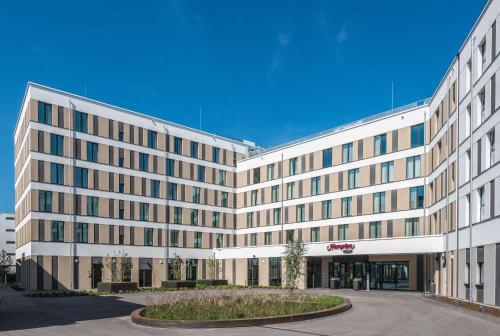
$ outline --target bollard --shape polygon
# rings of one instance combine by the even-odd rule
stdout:
[[[367,283],[366,288],[367,286],[366,290],[369,291],[370,289],[369,272],[368,274],[367,272]]]

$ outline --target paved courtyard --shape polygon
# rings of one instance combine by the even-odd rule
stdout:
[[[278,336],[289,335],[365,335],[498,335],[500,328],[500,318],[437,302],[424,298],[418,293],[372,291],[368,292],[338,291],[334,293],[351,299],[353,306],[351,310],[336,316],[300,322],[245,328],[223,329],[156,329],[132,325],[128,316],[131,311],[144,305],[151,294],[135,294],[99,297],[33,298],[28,298],[3,286],[0,291],[3,300],[0,312],[0,335],[83,335],[201,335],[205,336],[216,335],[274,335]],[[327,290],[314,290],[315,293],[332,293]]]

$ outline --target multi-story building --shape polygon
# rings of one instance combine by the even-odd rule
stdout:
[[[35,289],[68,288],[92,288],[103,279],[109,279],[111,271],[102,265],[120,251],[126,252],[134,265],[127,278],[144,286],[159,286],[162,280],[169,278],[168,261],[176,254],[185,260],[185,278],[192,279],[206,277],[207,259],[213,256],[222,262],[219,276],[237,284],[280,285],[283,281],[282,253],[286,243],[292,239],[306,242],[307,255],[301,287],[329,287],[330,278],[337,278],[341,287],[351,287],[355,278],[375,289],[427,290],[434,288],[441,294],[500,306],[500,207],[498,194],[500,171],[495,154],[495,137],[500,119],[497,109],[495,74],[499,70],[496,24],[500,11],[500,0],[491,0],[487,5],[431,98],[411,104],[270,149],[262,149],[247,141],[239,141],[196,130],[36,84],[28,84],[15,133],[16,223],[18,271],[25,287]]]
[[[10,273],[15,273],[15,252],[16,248],[15,239],[15,219],[14,214],[0,213],[0,251],[5,250],[8,256],[12,257],[13,263],[8,271]]]

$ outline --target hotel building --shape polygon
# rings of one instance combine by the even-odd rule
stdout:
[[[207,261],[211,256],[221,261],[219,276],[237,285],[281,285],[284,281],[281,255],[286,243],[292,239],[306,242],[307,255],[300,287],[329,287],[331,278],[337,278],[341,287],[351,287],[355,278],[374,289],[434,290],[439,294],[500,306],[500,172],[495,134],[500,131],[496,82],[500,62],[497,58],[500,45],[496,24],[500,11],[500,0],[491,0],[487,5],[431,98],[404,106],[273,148],[263,149],[248,141],[240,141],[204,132],[33,83],[28,84],[15,132],[16,255],[19,280],[28,289],[95,288],[98,281],[110,279],[111,271],[103,265],[119,251],[126,252],[134,267],[126,277],[142,286],[160,286],[161,281],[171,277],[167,261],[176,255],[185,260],[185,278],[190,279],[206,278],[208,268]]]

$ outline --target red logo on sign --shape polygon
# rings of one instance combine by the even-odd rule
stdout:
[[[353,250],[355,247],[355,245],[351,243],[332,243],[327,246],[327,250],[329,251],[336,250]]]

